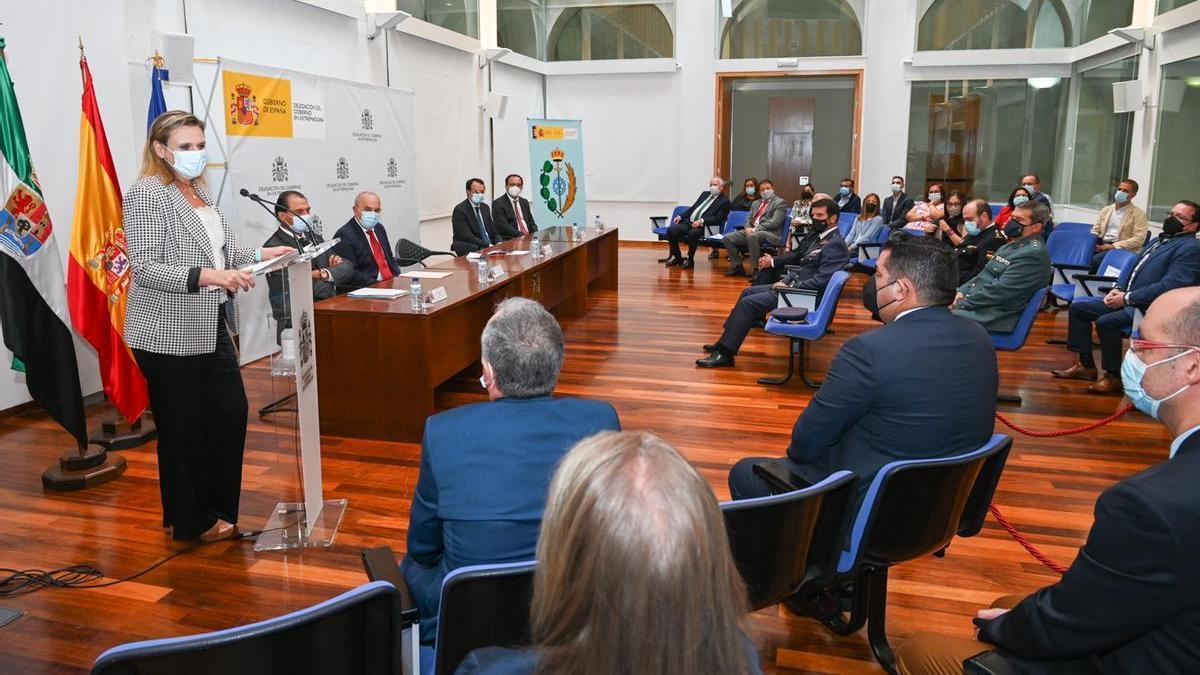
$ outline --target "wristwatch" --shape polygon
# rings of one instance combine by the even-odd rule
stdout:
[[[327,269],[320,269],[319,271],[322,279],[326,281],[332,281],[331,272]]]

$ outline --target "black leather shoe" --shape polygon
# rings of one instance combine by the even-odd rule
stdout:
[[[658,259],[657,260],[658,263],[664,263],[671,259],[671,255],[667,257]]]
[[[707,258],[709,260],[716,260],[720,258],[720,251],[717,249],[713,249],[710,253]]]
[[[695,362],[698,367],[707,368],[721,368],[734,366],[734,357],[725,355],[720,352],[716,352],[705,358],[699,359]]]
[[[681,264],[681,259],[676,257],[671,257],[664,263],[666,267],[670,267],[677,266]]]
[[[717,350],[717,344],[706,344],[701,348],[707,353],[715,353]]]
[[[746,276],[745,270],[741,267],[730,267],[724,274],[724,276]]]
[[[681,269],[690,269],[694,268],[694,263],[693,259],[689,258],[684,260],[681,264]]]

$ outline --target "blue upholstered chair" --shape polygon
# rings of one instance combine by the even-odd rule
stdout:
[[[1067,222],[1055,222],[1054,232],[1076,232],[1091,233],[1093,226],[1092,224],[1077,222]]]
[[[1136,262],[1137,254],[1126,250],[1112,249],[1105,254],[1095,275],[1083,273],[1071,274],[1075,283],[1069,284],[1054,283],[1049,292],[1057,299],[1071,301],[1103,296],[1114,286],[1121,275]],[[1105,274],[1113,270],[1116,274]]]
[[[451,675],[470,651],[489,646],[523,647],[530,643],[529,609],[532,592],[535,561],[481,565],[458,568],[447,575],[442,583],[435,648],[424,646],[405,654],[405,673],[428,675]],[[399,589],[406,610],[402,622],[406,645],[419,634],[419,616],[393,551],[385,546],[363,552],[363,563],[369,578],[389,581]]]
[[[373,581],[313,606],[271,619],[225,630],[188,636],[135,642],[111,648],[98,657],[92,667],[92,675],[141,675],[147,673],[169,673],[176,675],[240,672],[261,675],[304,675],[339,672],[373,675],[393,675],[402,671],[401,596],[396,587],[384,581]]]
[[[990,203],[989,205],[992,211],[992,214],[993,220],[1007,204],[1005,203]]]
[[[869,643],[878,662],[888,673],[896,673],[895,660],[886,635],[886,604],[888,571],[891,566],[930,555],[943,555],[954,536],[974,536],[981,527],[1012,444],[1012,438],[995,433],[983,447],[961,455],[947,458],[896,461],[886,465],[876,474],[851,526],[848,546],[842,551],[837,570],[838,579],[853,581],[852,608],[848,616],[840,614],[825,618],[823,622],[837,634],[850,635],[867,625]]]
[[[1034,293],[1018,320],[1017,324],[1013,331],[1005,333],[989,332],[995,349],[999,351],[1017,351],[1025,344],[1037,314],[1045,299],[1048,288],[1044,286]],[[1012,403],[1019,405],[1023,402],[1019,395],[998,395],[997,400],[1001,402]]]
[[[839,232],[843,238],[847,237],[852,229],[855,220],[859,214],[846,212],[839,212],[838,225]]]
[[[845,514],[857,489],[858,479],[851,471],[841,471],[810,487],[795,490],[785,485],[783,493],[764,497],[724,502],[720,505],[725,521],[734,560],[747,588],[752,609],[756,610],[784,602],[793,597],[802,586],[815,580],[831,578],[835,570],[842,537]],[[755,467],[756,471],[773,465],[762,464]],[[774,484],[770,476],[763,476]]]
[[[713,247],[719,247],[723,246],[723,240],[725,236],[737,230],[744,228],[748,220],[749,212],[743,211],[731,211],[719,232],[713,231],[706,231],[706,236],[703,243]],[[711,226],[705,226],[707,230]]]
[[[1074,274],[1088,274],[1098,238],[1089,231],[1064,231],[1059,224],[1050,235],[1046,243],[1053,271],[1052,285],[1074,286]],[[1065,300],[1067,305],[1074,296],[1072,292]]]
[[[667,231],[674,220],[676,216],[681,216],[687,212],[690,207],[686,205],[680,205],[675,208],[670,216],[666,217],[658,216],[654,216],[650,217],[651,227],[652,233],[657,235],[659,241],[666,240]]]
[[[858,259],[855,263],[858,270],[873,274],[876,266],[876,261],[881,253],[882,249],[888,238],[894,231],[885,225],[880,230],[872,242],[866,242],[859,244],[859,249],[860,253]]]
[[[811,387],[819,387],[820,383],[814,381],[809,378],[806,371],[805,346],[807,342],[821,339],[826,333],[834,317],[843,288],[850,275],[844,271],[838,271],[832,275],[814,311],[810,311],[804,323],[784,323],[772,317],[766,322],[765,329],[768,334],[779,335],[789,338],[790,344],[787,371],[782,378],[758,378],[759,384],[780,385],[788,383],[794,374],[796,364],[799,364],[800,375],[804,382]],[[806,292],[781,288],[780,295],[786,301],[789,296],[807,294]]]

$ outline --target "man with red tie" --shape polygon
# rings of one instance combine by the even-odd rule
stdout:
[[[353,209],[354,216],[337,231],[335,236],[340,240],[334,249],[337,254],[353,265],[354,273],[346,282],[347,287],[358,288],[372,285],[377,282],[388,280],[400,274],[401,270],[392,253],[386,231],[380,220],[381,214],[381,204],[379,196],[372,192],[366,191],[358,194],[355,199]]]
[[[537,231],[537,226],[534,220],[529,201],[521,195],[523,190],[523,180],[521,176],[516,174],[511,174],[505,178],[506,193],[492,202],[492,216],[496,231],[505,239],[526,235]]]

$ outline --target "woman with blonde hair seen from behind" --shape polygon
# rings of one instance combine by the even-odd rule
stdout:
[[[564,457],[552,480],[540,534],[531,613],[533,647],[523,651],[491,647],[470,653],[457,672],[493,675],[541,673],[560,675],[632,675],[636,673],[748,675],[761,673],[756,653],[741,624],[749,608],[745,588],[733,562],[722,515],[711,489],[690,464],[663,440],[648,432],[605,432],[581,441]]]
[[[236,532],[248,404],[231,335],[235,332],[233,296],[254,286],[253,276],[237,267],[290,252],[290,247],[244,248],[207,191],[202,177],[207,163],[203,122],[188,112],[171,110],[156,118],[147,136],[139,178],[123,196],[123,224],[132,274],[125,319],[125,338],[146,381],[158,431],[157,454],[164,527],[171,528],[174,539],[207,541],[232,537]]]

